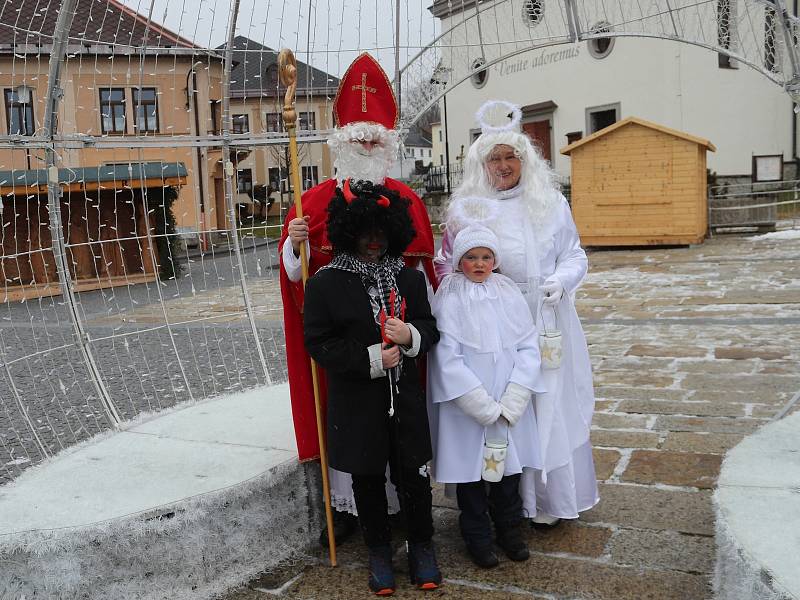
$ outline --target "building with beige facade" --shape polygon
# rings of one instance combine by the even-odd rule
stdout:
[[[69,35],[70,40],[60,74],[61,99],[58,105],[55,147],[65,195],[64,208],[69,215],[82,214],[86,225],[75,243],[75,223],[65,223],[66,243],[94,245],[101,236],[88,225],[90,212],[102,214],[95,227],[119,232],[120,206],[141,202],[147,190],[174,186],[179,194],[172,207],[178,231],[195,241],[205,236],[205,232],[228,228],[222,186],[222,145],[212,137],[220,134],[222,57],[147,20],[115,0],[103,2],[101,20],[93,3],[78,3]],[[3,259],[3,269],[15,274],[4,278],[5,283],[40,282],[52,265],[45,259],[43,268],[30,267],[30,278],[10,263],[20,263],[20,256],[30,252],[31,257],[49,244],[46,182],[39,176],[45,167],[46,140],[36,141],[44,129],[50,53],[58,6],[43,7],[25,2],[19,10],[0,12],[0,191],[3,217],[2,258],[13,250],[14,260]],[[86,268],[85,277],[108,275],[108,259],[101,259]],[[75,278],[80,276],[79,268],[73,265]],[[28,234],[33,228],[42,236]],[[145,235],[146,231],[136,231],[132,235]]]

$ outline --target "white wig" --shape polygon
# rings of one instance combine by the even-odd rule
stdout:
[[[516,122],[512,122],[512,127],[491,127],[481,122],[483,133],[471,144],[464,163],[464,177],[461,184],[454,190],[453,201],[465,197],[499,198],[504,194],[492,187],[487,172],[487,160],[493,149],[500,144],[510,146],[521,161],[520,194],[525,201],[534,224],[539,224],[550,211],[559,201],[559,191],[554,172],[526,135],[517,130]],[[478,114],[481,118],[484,111],[482,107]]]

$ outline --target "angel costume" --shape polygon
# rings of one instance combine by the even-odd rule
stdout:
[[[574,297],[587,272],[588,264],[567,201],[552,183],[552,172],[525,136],[518,131],[519,109],[512,105],[513,122],[503,127],[483,127],[484,133],[471,145],[465,166],[465,180],[456,192],[448,210],[447,228],[440,251],[434,262],[440,278],[452,270],[451,255],[454,235],[472,219],[478,220],[498,235],[503,262],[500,271],[518,286],[539,329],[556,328],[561,331],[563,355],[560,368],[541,370],[541,383],[547,391],[536,395],[533,403],[539,440],[542,449],[541,468],[523,468],[520,490],[526,513],[533,518],[539,511],[558,518],[577,518],[579,513],[594,506],[599,498],[589,434],[594,405],[591,365],[585,338],[574,304]],[[521,177],[515,187],[502,191],[491,189],[486,172],[486,158],[496,145],[510,145],[522,161]],[[546,285],[560,287],[563,292],[557,302],[545,305],[543,289]]]
[[[482,426],[453,401],[482,388],[497,405],[511,382],[531,392],[540,392],[538,336],[526,302],[514,282],[504,275],[493,273],[482,283],[471,281],[462,273],[453,271],[443,279],[435,296],[432,308],[440,333],[440,341],[429,354],[428,371],[432,444],[434,449],[433,474],[438,483],[463,483],[481,480],[484,440],[496,436],[509,439],[504,474],[509,475],[521,473],[523,467],[542,469],[542,460],[534,412],[529,401],[517,423],[506,432],[502,423]],[[502,413],[499,405],[496,410],[495,419]]]
[[[492,549],[491,520],[495,525],[497,543],[513,561],[527,560],[529,553],[519,526],[523,516],[523,502],[520,495],[520,478],[523,468],[541,470],[542,462],[535,416],[530,400],[534,391],[544,391],[537,383],[539,376],[538,336],[526,302],[514,282],[503,275],[487,271],[491,266],[482,261],[478,278],[459,272],[451,273],[442,280],[434,299],[433,309],[440,332],[440,343],[429,353],[429,417],[433,450],[433,474],[438,483],[456,484],[460,530],[473,561],[480,566],[490,569],[499,563]],[[453,251],[453,267],[457,269],[462,257],[473,249],[485,248],[493,251],[495,267],[499,264],[499,243],[494,233],[483,227],[467,227],[456,236]],[[494,454],[497,447],[504,448],[504,456]]]

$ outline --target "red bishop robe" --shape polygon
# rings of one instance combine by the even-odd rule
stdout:
[[[303,313],[304,291],[302,281],[291,282],[286,274],[281,254],[280,282],[283,304],[287,363],[293,418],[299,458],[302,462],[319,457],[319,450],[310,361],[303,342]],[[336,179],[332,178],[306,191],[301,198],[304,215],[309,215],[309,277],[332,259],[332,247],[327,236],[326,225],[328,204],[335,194]],[[416,267],[421,261],[429,281],[435,287],[437,281],[432,261],[434,253],[433,235],[428,215],[423,202],[407,185],[387,177],[383,185],[411,201],[410,214],[416,235],[404,254],[406,265]],[[326,383],[324,371],[318,367],[320,394],[322,405],[322,414],[326,415]],[[287,215],[283,228],[279,250],[288,237],[288,223],[297,215],[293,205]]]

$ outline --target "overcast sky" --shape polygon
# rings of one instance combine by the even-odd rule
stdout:
[[[294,51],[297,58],[334,75],[341,75],[358,53],[367,50],[377,57],[392,79],[394,72],[394,44],[395,0],[241,0],[236,32],[274,49],[289,47]],[[147,17],[152,6],[153,20],[164,24],[173,31],[201,45],[215,47],[224,44],[232,0],[121,0],[128,6]],[[428,10],[433,0],[401,0],[401,66],[405,64],[424,46],[433,39],[439,23]]]

